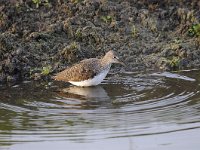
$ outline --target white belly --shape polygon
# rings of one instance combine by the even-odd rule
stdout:
[[[83,86],[81,87],[86,86],[94,86],[100,84],[104,79],[109,71],[109,69],[108,69],[106,70],[105,70],[99,74],[94,77],[94,78],[82,81],[76,82],[72,81],[68,81],[72,84],[78,86]]]

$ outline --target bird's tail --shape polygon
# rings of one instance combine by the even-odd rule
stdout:
[[[54,80],[59,81],[66,81],[65,77],[64,79],[62,75],[57,75],[50,77]]]
[[[52,76],[51,79],[56,80],[57,80],[57,76]]]

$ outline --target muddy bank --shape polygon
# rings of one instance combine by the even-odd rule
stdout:
[[[72,64],[85,58],[101,56],[107,51],[111,49],[117,51],[127,65],[125,69],[129,71],[149,69],[175,70],[189,68],[198,68],[200,65],[200,10],[199,12],[200,2],[197,0],[190,1],[184,0],[180,1],[166,0],[161,2],[156,0],[142,1],[131,0],[124,1],[120,0],[116,1],[96,0],[92,1],[88,0],[72,0],[68,1],[58,0],[29,0],[25,1],[21,0],[0,0],[0,82],[13,81],[24,79],[34,79],[47,78],[53,74]]]

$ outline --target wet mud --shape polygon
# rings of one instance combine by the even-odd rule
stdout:
[[[163,0],[165,1],[153,0],[143,1],[129,0],[125,1],[121,0],[113,1],[115,0],[71,0],[67,1],[63,0],[0,0],[0,83],[10,82],[27,79],[49,79],[52,74],[62,70],[66,67],[83,59],[92,57],[103,56],[105,52],[111,49],[117,51],[127,65],[127,68],[122,68],[114,67],[114,70],[129,71],[149,69],[178,70],[188,68],[198,68],[200,65],[200,10],[199,12],[200,2],[197,0],[190,1],[186,0]]]

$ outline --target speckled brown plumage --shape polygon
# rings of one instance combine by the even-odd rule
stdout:
[[[55,76],[53,78],[58,81],[63,81],[67,82],[72,81],[77,81],[75,82],[87,80],[92,78],[98,74],[105,69],[108,69],[108,66],[110,69],[111,64],[114,63],[122,63],[118,61],[118,57],[114,55],[116,55],[114,51],[108,51],[105,56],[101,59],[93,58],[83,60],[79,63],[72,66],[59,73]]]
[[[80,62],[81,63],[76,64],[69,68],[68,68],[61,72],[57,74],[54,78],[55,80],[62,81],[67,81],[65,82],[72,81],[80,81],[87,80],[94,77],[95,76],[103,69],[103,66],[101,66],[101,62],[100,59],[94,58],[90,58],[92,59],[87,59]]]

